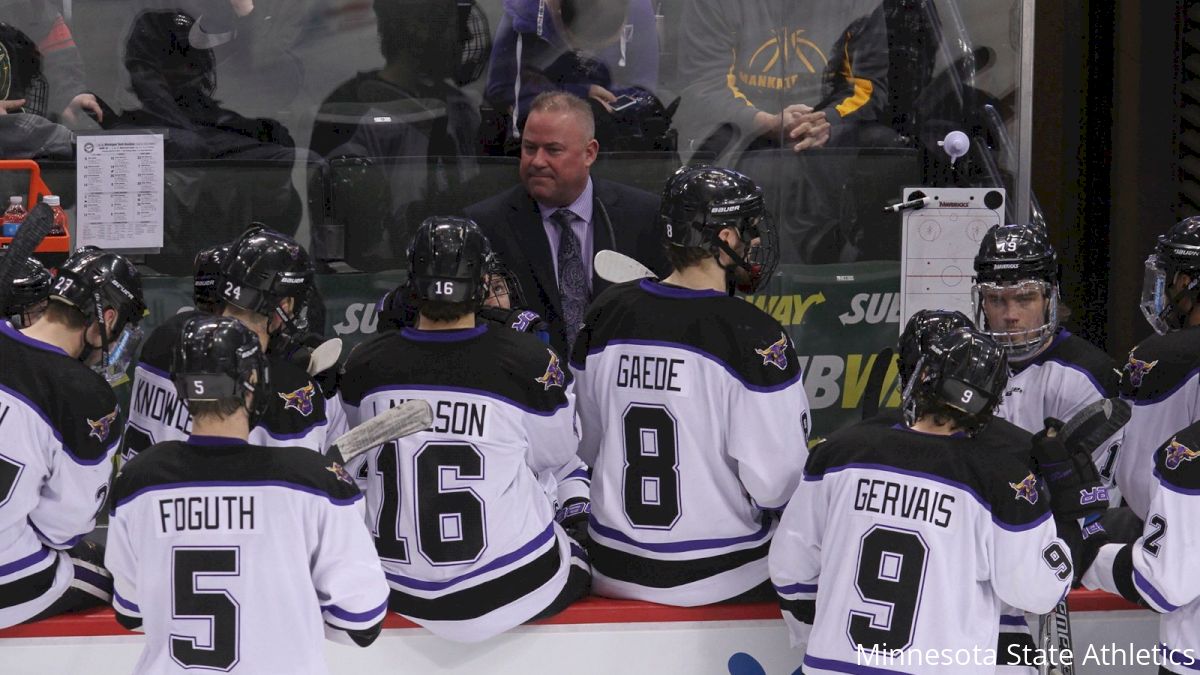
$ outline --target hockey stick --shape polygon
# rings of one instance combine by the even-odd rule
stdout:
[[[862,419],[865,420],[875,416],[878,412],[885,376],[891,364],[894,353],[892,347],[885,347],[876,356],[869,374],[863,395],[862,406]]]
[[[1044,675],[1074,675],[1074,665],[1061,662],[1061,655],[1073,649],[1069,612],[1065,595],[1050,613],[1043,617],[1040,635],[1042,654],[1045,663],[1039,667],[1039,674]],[[1052,663],[1050,657],[1052,648],[1060,657],[1060,663]]]
[[[597,252],[594,258],[594,266],[596,274],[601,278],[612,283],[621,283],[643,278],[655,278],[654,272],[633,258],[615,251],[606,249]]]
[[[327,451],[325,455],[335,459],[340,451],[343,464],[372,448],[379,446],[389,441],[416,433],[429,427],[432,421],[432,411],[429,404],[422,400],[409,400],[380,414],[339,437]]]
[[[312,376],[322,372],[336,364],[341,355],[343,344],[341,338],[333,338],[322,343],[311,351],[306,369],[307,373]]]
[[[21,226],[18,230],[0,263],[0,307],[6,307],[10,297],[14,278],[19,267],[17,261],[31,256],[42,241],[52,230],[54,223],[53,210],[42,202],[29,211]]]
[[[1131,414],[1131,407],[1128,402],[1118,398],[1098,400],[1086,406],[1073,416],[1058,432],[1065,446],[1069,452],[1085,451],[1090,456],[1102,443],[1119,430],[1129,421]]]

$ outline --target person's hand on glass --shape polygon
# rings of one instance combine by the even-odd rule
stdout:
[[[794,152],[801,152],[810,148],[821,147],[828,142],[831,128],[824,111],[815,111],[809,106],[802,104],[795,104],[783,109],[783,127],[789,142],[793,143],[792,148]]]
[[[0,100],[0,116],[11,112],[15,113],[19,111],[25,103],[26,99],[14,99],[10,100]]]
[[[97,122],[103,122],[103,113],[99,103],[93,94],[85,92],[75,96],[62,111],[63,120],[69,126],[74,127],[80,125],[85,113],[93,113]]]
[[[230,4],[235,14],[239,17],[244,17],[250,14],[254,8],[253,0],[230,0]]]

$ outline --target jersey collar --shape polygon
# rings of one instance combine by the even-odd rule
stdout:
[[[642,279],[639,286],[645,291],[658,296],[677,299],[689,299],[719,297],[727,297],[726,293],[710,289],[690,289],[664,283],[659,281],[648,279]]]
[[[1034,365],[1040,365],[1050,358],[1052,353],[1060,343],[1068,338],[1072,335],[1069,331],[1060,326],[1056,331],[1055,335],[1050,344],[1043,350],[1035,356],[1026,361],[1014,364],[1010,363],[1010,370],[1014,373],[1019,373],[1028,368]]]
[[[190,435],[186,442],[191,445],[204,446],[224,446],[247,445],[248,441],[238,438],[218,436],[200,435]]]
[[[408,327],[401,328],[401,335],[407,339],[420,342],[455,342],[469,340],[484,334],[487,330],[487,323],[482,323],[472,328],[464,329],[431,331]]]

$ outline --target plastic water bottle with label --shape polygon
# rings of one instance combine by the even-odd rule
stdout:
[[[66,235],[69,227],[69,218],[67,213],[61,206],[61,201],[59,197],[55,195],[45,195],[41,201],[52,209],[54,225],[48,235],[53,236],[59,236]]]
[[[11,196],[9,200],[9,205],[4,214],[3,221],[2,235],[6,237],[13,237],[23,222],[27,214],[23,204],[24,199],[20,196]]]

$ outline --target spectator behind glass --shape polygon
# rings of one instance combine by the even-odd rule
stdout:
[[[274,120],[262,118],[251,119],[224,108],[214,97],[217,87],[216,66],[213,50],[192,46],[188,36],[196,20],[186,13],[168,10],[143,12],[135,18],[126,44],[125,65],[131,79],[133,89],[142,108],[123,112],[116,126],[149,127],[167,127],[172,131],[165,140],[166,159],[238,158],[243,159],[292,159],[294,142],[286,128]]]
[[[657,88],[659,61],[658,35],[651,0],[504,0],[504,13],[497,30],[484,99],[506,119],[508,142],[518,139],[533,98],[545,91],[564,90],[593,103],[594,112],[613,112],[612,104],[621,96],[651,97]],[[597,117],[598,138],[607,149],[612,149],[611,139],[606,137],[604,117]]]
[[[847,262],[857,259],[862,233],[846,232],[842,210],[846,203],[846,183],[856,170],[853,154],[807,153],[818,147],[892,146],[898,136],[880,121],[887,117],[888,44],[880,0],[830,0],[796,3],[773,0],[694,0],[684,5],[679,52],[679,80],[686,85],[676,120],[685,150],[717,153],[719,163],[735,166],[762,186],[770,212],[777,214],[783,262],[809,264]]]
[[[0,0],[0,20],[21,31],[32,39],[43,59],[44,75],[48,83],[48,99],[43,110],[39,114],[53,121],[59,121],[73,127],[95,127],[86,117],[87,112],[102,120],[103,115],[96,97],[85,89],[85,75],[82,60],[72,34],[59,11],[47,0]]]
[[[478,119],[478,112],[455,82],[464,29],[456,0],[375,0],[374,9],[385,67],[361,73],[336,87],[320,105],[309,149],[327,158],[345,154],[360,156],[473,155]],[[353,147],[334,151],[347,143]],[[370,131],[363,127],[379,127]]]
[[[684,5],[679,64],[680,82],[687,83],[677,121],[692,148],[719,152],[731,147],[789,147],[796,151],[827,145],[857,145],[860,127],[883,120],[887,97],[886,80],[888,64],[886,31],[879,0],[850,0],[781,3],[776,0],[694,0]]]
[[[12,26],[0,23],[0,159],[22,159],[69,158],[73,156],[73,134],[66,128],[45,118],[46,94],[46,83],[41,71],[42,60],[37,48],[27,35]]]

